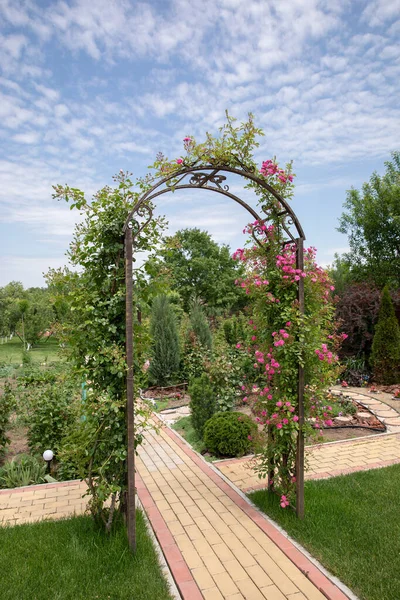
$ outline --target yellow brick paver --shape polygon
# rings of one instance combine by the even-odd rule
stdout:
[[[400,433],[382,434],[362,439],[324,444],[305,448],[309,467],[305,475],[306,479],[338,475],[343,472],[362,470],[384,466],[392,462],[400,463]],[[267,485],[265,480],[260,480],[254,470],[254,458],[244,458],[232,461],[219,461],[215,464],[221,472],[241,490],[246,491]]]
[[[137,470],[162,516],[187,566],[203,597],[207,600],[327,600],[317,588],[234,500],[216,483],[215,476],[202,469],[165,430],[161,429],[160,433],[148,432],[137,459]],[[87,486],[82,482],[74,482],[68,485],[58,484],[33,488],[23,492],[0,493],[0,523],[11,525],[45,519],[56,519],[83,513],[86,508],[87,498],[82,498]]]
[[[221,599],[228,600],[253,600],[301,598],[303,594],[307,600],[326,600],[322,594],[263,531],[252,520],[170,436],[165,430],[161,429],[160,434],[148,433],[137,458],[137,469],[165,520],[205,600]],[[185,504],[185,498],[190,498],[191,505]],[[312,590],[308,596],[306,589]]]
[[[34,486],[27,491],[22,491],[14,490],[8,494],[0,493],[0,525],[12,525],[39,521],[46,518],[63,518],[77,514],[83,514],[86,509],[87,503],[87,498],[81,498],[88,488],[84,482],[73,483],[69,485],[59,484],[52,484],[48,486]]]

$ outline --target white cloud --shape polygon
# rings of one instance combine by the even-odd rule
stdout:
[[[35,144],[39,141],[39,137],[38,133],[34,132],[25,132],[27,133],[22,133],[14,135],[12,139],[16,142],[18,142],[24,144]]]

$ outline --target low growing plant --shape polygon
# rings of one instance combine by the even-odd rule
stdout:
[[[253,448],[255,439],[257,435],[257,426],[250,417],[238,412],[221,412],[215,414],[206,424],[204,430],[204,442],[209,452],[218,456],[229,457],[243,456]]]
[[[7,462],[0,468],[0,488],[12,488],[44,483],[46,480],[46,465],[44,461],[33,456],[25,454],[22,454]]]

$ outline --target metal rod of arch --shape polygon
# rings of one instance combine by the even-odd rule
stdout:
[[[238,175],[254,182],[275,197],[283,208],[285,213],[290,217],[297,231],[298,237],[305,239],[304,232],[296,215],[290,206],[279,193],[262,178],[255,174],[250,172],[224,165],[194,165],[196,166],[186,167],[157,181],[152,188],[145,192],[127,216],[123,231],[125,231],[135,212],[144,204],[159,195],[156,190],[165,184],[167,185],[173,180],[178,180],[177,186],[188,175],[197,175],[201,172],[205,173],[205,178],[199,180],[194,184],[187,186],[192,189],[196,187],[200,189],[211,189],[207,187],[207,183],[214,180],[218,173],[225,172]],[[219,181],[212,189],[222,193],[227,192],[229,188],[222,188]],[[166,191],[172,191],[179,188],[171,186]],[[248,211],[250,207],[246,205],[245,207]],[[207,175],[205,171],[212,171]],[[247,203],[240,202],[243,206]],[[253,215],[252,208],[249,212]]]
[[[126,410],[127,432],[127,496],[126,500],[128,541],[131,551],[135,553],[136,547],[136,510],[135,487],[135,444],[134,421],[134,384],[133,361],[133,272],[133,238],[132,229],[129,225],[125,232],[124,240],[125,244],[125,274],[126,296],[126,335],[127,387]]]
[[[264,222],[254,209],[240,198],[229,191],[229,187],[220,185],[226,178],[217,174],[221,171],[239,175],[255,182],[272,194],[283,208],[279,216],[287,215],[290,219],[289,223],[295,226],[298,235],[295,239],[286,225],[282,226],[292,242],[296,243],[297,268],[304,270],[304,232],[295,214],[287,203],[275,190],[259,177],[249,172],[225,166],[205,165],[184,168],[180,171],[159,181],[142,196],[127,216],[123,229],[125,246],[126,319],[127,398],[127,511],[128,539],[131,550],[135,552],[136,546],[135,475],[134,397],[133,346],[133,244],[136,237],[149,221],[152,215],[151,201],[162,194],[179,189],[204,189],[225,195],[241,205],[260,223]],[[304,518],[304,436],[302,431],[304,422],[304,369],[300,361],[297,374],[298,384],[298,398],[299,428],[296,453],[296,513],[299,518]],[[301,277],[298,283],[298,297],[300,314],[304,314],[304,281]],[[141,225],[134,219],[134,215],[143,216],[147,213],[147,222]],[[160,186],[180,177],[174,186],[159,190]],[[187,184],[180,184],[187,175],[192,175],[194,180]],[[132,232],[133,221],[137,225],[135,237]],[[212,187],[207,185],[213,183]]]

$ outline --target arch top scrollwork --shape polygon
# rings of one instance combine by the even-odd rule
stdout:
[[[224,165],[220,166],[208,165],[195,166],[185,167],[159,180],[146,192],[140,198],[130,212],[126,219],[123,231],[125,232],[128,227],[133,229],[133,239],[137,236],[150,221],[153,215],[152,206],[152,200],[168,192],[191,189],[202,189],[219,193],[230,198],[247,210],[252,217],[261,224],[272,222],[280,226],[286,237],[286,242],[294,242],[298,239],[305,239],[304,232],[296,215],[286,200],[270,185],[261,177],[253,173]],[[231,192],[226,178],[228,173],[240,176],[257,184],[261,190],[265,190],[273,201],[261,205],[262,215],[258,214],[252,207],[239,197]],[[140,222],[136,217],[141,218]]]

